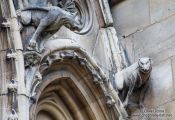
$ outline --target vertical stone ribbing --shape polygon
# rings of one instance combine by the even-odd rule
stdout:
[[[6,57],[7,49],[12,47],[12,41],[10,41],[10,34],[9,29],[1,29],[0,32],[0,120],[6,120],[8,119],[8,115],[10,108],[10,104],[8,99],[7,90],[7,86],[11,78],[12,79],[14,77],[14,73],[15,73],[13,61],[6,61]],[[1,0],[0,6],[1,10],[0,16],[4,17],[8,19],[10,14],[9,15],[8,2],[5,0]]]

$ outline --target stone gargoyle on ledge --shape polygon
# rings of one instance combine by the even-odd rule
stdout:
[[[56,1],[52,3],[52,6],[40,6],[36,4],[35,6],[24,8],[26,9],[19,10],[18,14],[20,22],[24,27],[27,26],[32,26],[36,27],[36,30],[29,41],[27,49],[30,50],[37,50],[37,44],[41,41],[40,37],[43,33],[45,37],[47,34],[52,35],[58,31],[63,25],[69,29],[73,31],[77,31],[81,30],[82,26],[82,22],[79,15],[74,2],[73,0],[53,0]]]
[[[151,59],[147,57],[143,57],[138,60],[139,61],[130,66],[126,68],[121,71],[118,72],[115,76],[115,81],[114,83],[117,88],[120,97],[122,102],[123,102],[124,107],[127,108],[129,100],[132,95],[134,90],[141,90],[139,98],[139,107],[142,108],[144,107],[143,102],[145,96],[146,90],[147,90],[149,86],[149,82],[150,76],[152,69],[152,61]]]

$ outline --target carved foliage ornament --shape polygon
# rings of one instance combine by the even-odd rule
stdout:
[[[32,101],[37,101],[36,94],[39,87],[42,82],[42,75],[39,73],[44,73],[44,71],[45,71],[55,62],[62,62],[72,60],[77,60],[80,65],[91,72],[94,79],[94,81],[96,84],[101,86],[105,93],[106,93],[105,86],[104,84],[107,84],[106,79],[103,78],[99,73],[98,69],[95,68],[84,58],[76,52],[74,51],[69,50],[67,51],[62,51],[54,53],[46,57],[42,60],[38,69],[39,71],[35,72],[38,74],[35,74],[35,78],[33,82],[31,93],[31,97]],[[105,94],[105,97],[107,97],[107,101],[109,100],[108,98],[110,97],[106,96]],[[111,101],[109,104],[113,104]]]
[[[41,54],[35,51],[27,51],[24,53],[24,57],[25,67],[29,67],[34,66],[39,64],[41,59]]]

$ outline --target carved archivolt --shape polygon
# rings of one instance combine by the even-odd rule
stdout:
[[[59,119],[64,120],[68,120],[73,119],[78,120],[82,120],[85,118],[90,120],[94,120],[98,118],[104,118],[100,120],[104,120],[105,115],[103,115],[99,116],[99,113],[102,113],[101,108],[105,109],[107,108],[103,108],[104,106],[99,105],[99,103],[94,99],[98,99],[100,101],[104,101],[102,97],[100,100],[99,92],[96,96],[98,90],[92,86],[91,85],[93,85],[87,82],[88,81],[90,76],[84,76],[84,78],[77,78],[81,76],[74,75],[72,75],[76,73],[72,73],[68,67],[69,70],[66,70],[66,66],[64,66],[64,70],[56,70],[45,76],[43,76],[43,80],[44,82],[40,85],[39,90],[40,88],[42,92],[41,92],[38,100],[31,108],[31,113],[32,111],[32,107],[35,107],[36,104],[36,108],[33,112],[35,113],[30,116],[34,116],[39,117],[42,112],[46,112],[56,119],[52,119],[55,120]],[[92,87],[94,89],[94,93],[91,92]],[[95,107],[96,105],[96,109],[92,109]],[[83,79],[85,80],[87,81],[83,81]],[[88,88],[90,87],[91,89]]]
[[[30,92],[29,94],[30,98],[31,107],[30,108],[30,120],[39,120],[46,115],[52,119],[71,120],[98,120],[96,119],[105,120],[112,120],[116,118],[121,117],[122,114],[118,110],[117,105],[120,109],[120,101],[117,101],[109,88],[107,77],[105,75],[92,58],[77,44],[72,40],[66,39],[62,40],[57,39],[49,42],[44,45],[46,50],[42,57],[39,65],[35,65],[31,67],[27,67],[29,75],[33,75],[33,77],[26,77],[31,78],[26,81],[31,81]],[[60,44],[56,47],[57,46],[48,47],[55,42]],[[110,108],[111,110],[111,114],[108,114]]]

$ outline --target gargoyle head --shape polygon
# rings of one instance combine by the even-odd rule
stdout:
[[[139,68],[140,71],[144,73],[147,73],[151,71],[152,67],[151,68],[152,60],[151,59],[147,57],[142,57],[144,58],[140,58],[138,62]]]
[[[83,23],[81,18],[79,14],[78,16],[78,12],[75,13],[71,15],[73,17],[69,19],[66,19],[65,23],[65,27],[69,28],[71,31],[76,31],[74,30],[79,31],[83,28]]]

